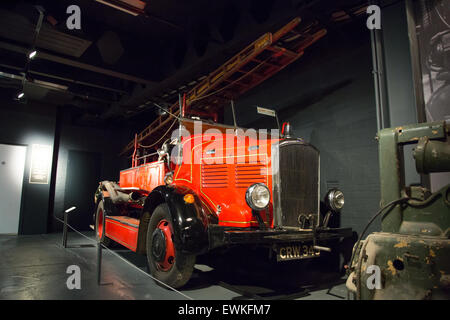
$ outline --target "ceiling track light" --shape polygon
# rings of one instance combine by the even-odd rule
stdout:
[[[28,56],[30,60],[34,58],[37,54],[37,52],[38,51],[34,50],[30,52]]]

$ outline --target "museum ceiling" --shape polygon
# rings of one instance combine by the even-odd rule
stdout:
[[[171,103],[210,72],[265,32],[272,31],[296,16],[316,19],[327,28],[336,28],[353,20],[355,11],[365,6],[366,1],[354,0],[329,1],[275,0],[254,0],[242,1],[218,0],[214,1],[204,0],[191,1],[173,0],[156,1],[122,0],[100,0],[60,1],[43,0],[39,1],[2,1],[0,8],[0,96],[19,102],[37,101],[69,108],[75,112],[77,122],[84,123],[149,121],[157,116],[153,107],[146,103],[149,99],[163,103]],[[81,11],[80,29],[69,30],[66,23],[73,13],[66,10],[73,4],[78,5]],[[34,49],[38,53],[30,60],[29,55]],[[16,96],[24,92],[22,101]],[[43,23],[39,24],[40,9]]]

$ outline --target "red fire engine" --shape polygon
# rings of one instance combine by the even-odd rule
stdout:
[[[335,189],[329,190],[324,201],[325,212],[321,212],[319,150],[301,139],[291,137],[289,127],[284,128],[281,135],[242,135],[236,125],[226,126],[217,123],[218,95],[211,95],[210,91],[221,92],[221,99],[227,99],[226,92],[242,93],[244,83],[247,90],[269,77],[302,55],[305,48],[327,33],[314,23],[295,31],[301,19],[295,19],[275,34],[268,33],[246,48],[190,91],[182,100],[166,110],[166,119],[160,118],[142,132],[125,148],[124,152],[133,151],[131,168],[121,171],[119,182],[102,181],[95,195],[97,209],[94,216],[97,236],[105,245],[116,242],[136,252],[146,255],[150,272],[157,279],[175,288],[183,286],[191,276],[197,256],[223,246],[250,244],[265,246],[275,251],[279,261],[320,257],[322,251],[328,251],[327,242],[351,235],[351,229],[329,228],[328,222],[330,215],[340,210],[344,203],[343,193]],[[162,140],[156,133],[168,128],[167,133],[176,123],[192,134],[184,135],[179,132],[161,144],[156,153],[143,153],[148,147],[142,143]],[[259,67],[243,68],[255,62]],[[213,119],[197,121],[200,117]],[[206,108],[194,107],[200,103]],[[201,125],[200,131],[194,128]],[[238,73],[243,75],[234,77]]]

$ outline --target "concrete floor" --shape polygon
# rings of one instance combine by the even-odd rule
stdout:
[[[20,236],[0,235],[0,295],[0,299],[137,299],[215,299],[219,300],[242,299],[298,299],[341,300],[346,297],[346,290],[342,279],[335,278],[319,285],[292,285],[295,281],[288,280],[289,285],[265,271],[259,272],[253,268],[242,267],[238,270],[217,270],[205,265],[197,265],[192,278],[186,286],[178,292],[157,285],[146,273],[146,258],[121,247],[113,250],[126,261],[103,249],[102,276],[102,285],[97,286],[96,244],[75,233],[69,232],[68,248],[64,249],[61,245],[61,234],[52,234],[28,236]],[[79,265],[81,272],[81,290],[68,290],[66,283],[67,279],[70,275],[65,272],[70,265]],[[93,239],[93,233],[85,232],[89,237]],[[274,273],[284,273],[275,269]]]

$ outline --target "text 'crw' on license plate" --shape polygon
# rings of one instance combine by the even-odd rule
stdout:
[[[315,249],[311,243],[311,245],[307,245],[300,243],[296,244],[282,245],[277,246],[277,261],[281,261],[301,259],[312,258],[320,256],[320,251]]]

